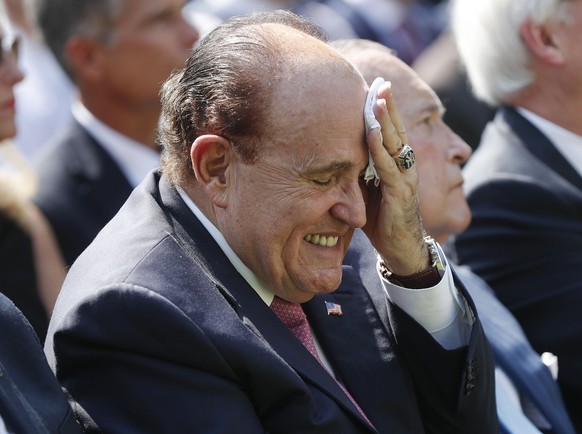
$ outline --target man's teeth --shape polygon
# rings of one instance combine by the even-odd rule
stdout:
[[[336,245],[338,241],[339,237],[337,236],[310,235],[304,236],[304,240],[316,245],[332,247]]]

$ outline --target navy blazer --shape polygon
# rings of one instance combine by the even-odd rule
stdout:
[[[555,434],[572,434],[576,433],[565,408],[557,383],[552,377],[550,371],[542,362],[539,354],[532,349],[521,327],[511,313],[497,298],[485,281],[470,271],[467,267],[459,266],[454,269],[470,293],[476,305],[487,337],[490,343],[496,363],[510,379],[522,397],[527,397],[536,407],[550,424]],[[500,419],[501,432],[511,434],[520,434],[507,429]]]
[[[38,177],[38,189],[34,201],[48,219],[53,229],[66,262],[70,265],[91,242],[97,234],[121,207],[132,191],[131,185],[117,164],[105,150],[74,118],[70,123],[39,157],[35,164]]]
[[[514,109],[503,106],[484,133],[481,144],[464,169],[465,187],[473,218],[470,227],[455,239],[453,256],[458,263],[467,265],[490,285],[498,297],[513,313],[523,328],[533,347],[539,353],[549,351],[558,356],[558,380],[566,406],[577,430],[582,433],[582,320],[579,310],[582,305],[582,280],[579,275],[582,264],[582,178],[544,135]]]
[[[81,429],[77,422],[67,400],[47,362],[38,338],[31,326],[21,312],[8,298],[0,293],[0,414],[9,432],[19,434],[29,434],[52,433],[72,434],[81,433]]]
[[[0,211],[0,293],[5,295],[16,304],[33,327],[40,340],[44,341],[48,326],[49,318],[40,297],[38,289],[32,241],[28,232],[9,216]]]
[[[340,288],[333,294],[315,297],[303,306],[333,368],[376,428],[371,427],[336,383],[238,273],[217,244],[166,180],[153,173],[134,191],[125,205],[72,266],[60,295],[49,328],[45,350],[58,379],[80,406],[79,414],[90,432],[287,433],[291,434],[410,433],[496,433],[498,428],[495,412],[492,357],[478,319],[474,325],[469,346],[450,351],[443,350],[425,330],[395,306],[388,303],[375,270],[375,254],[361,233],[356,235]],[[342,305],[343,316],[328,315],[323,301],[331,301]]]

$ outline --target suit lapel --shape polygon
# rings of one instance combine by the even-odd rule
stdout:
[[[513,132],[518,136],[524,147],[525,147],[544,164],[550,167],[550,168],[579,189],[582,190],[582,178],[569,162],[563,156],[555,147],[548,138],[544,135],[532,124],[515,110],[508,107],[502,107],[496,121],[502,123],[507,123]]]
[[[376,268],[376,254],[362,231],[356,230],[344,262],[342,283],[336,291],[330,294],[316,296],[303,306],[312,326],[336,374],[370,419],[379,432],[391,432],[406,427],[406,432],[424,432],[418,414],[412,414],[410,408],[417,408],[416,398],[411,392],[414,388],[405,369],[401,364],[388,323],[387,297],[381,284]],[[327,313],[326,301],[341,305],[342,315],[331,315]],[[395,416],[390,419],[375,417],[386,413],[386,408],[403,409],[394,412]],[[371,391],[382,391],[375,394]]]
[[[281,322],[251,288],[252,294],[237,294],[239,303],[237,311],[239,316],[247,318],[278,355],[283,359],[307,382],[324,391],[342,406],[365,424],[367,424],[351,401],[332,377],[319,363],[287,328]]]

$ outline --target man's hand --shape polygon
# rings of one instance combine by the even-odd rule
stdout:
[[[407,276],[426,270],[429,266],[429,253],[423,238],[424,232],[420,215],[418,192],[418,175],[414,163],[411,168],[401,170],[397,163],[397,159],[404,145],[408,144],[407,136],[392,96],[390,82],[379,88],[379,98],[373,110],[381,126],[381,131],[373,128],[368,135],[367,141],[376,170],[381,181],[377,188],[373,182],[368,182],[366,188],[368,192],[367,221],[364,230],[374,247],[382,257],[386,266],[392,273],[402,276]]]

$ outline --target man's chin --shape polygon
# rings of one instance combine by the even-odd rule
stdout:
[[[325,270],[325,272],[321,272],[313,282],[311,286],[315,294],[326,294],[334,292],[340,286],[342,278],[342,270],[341,266],[337,269],[329,270]]]

